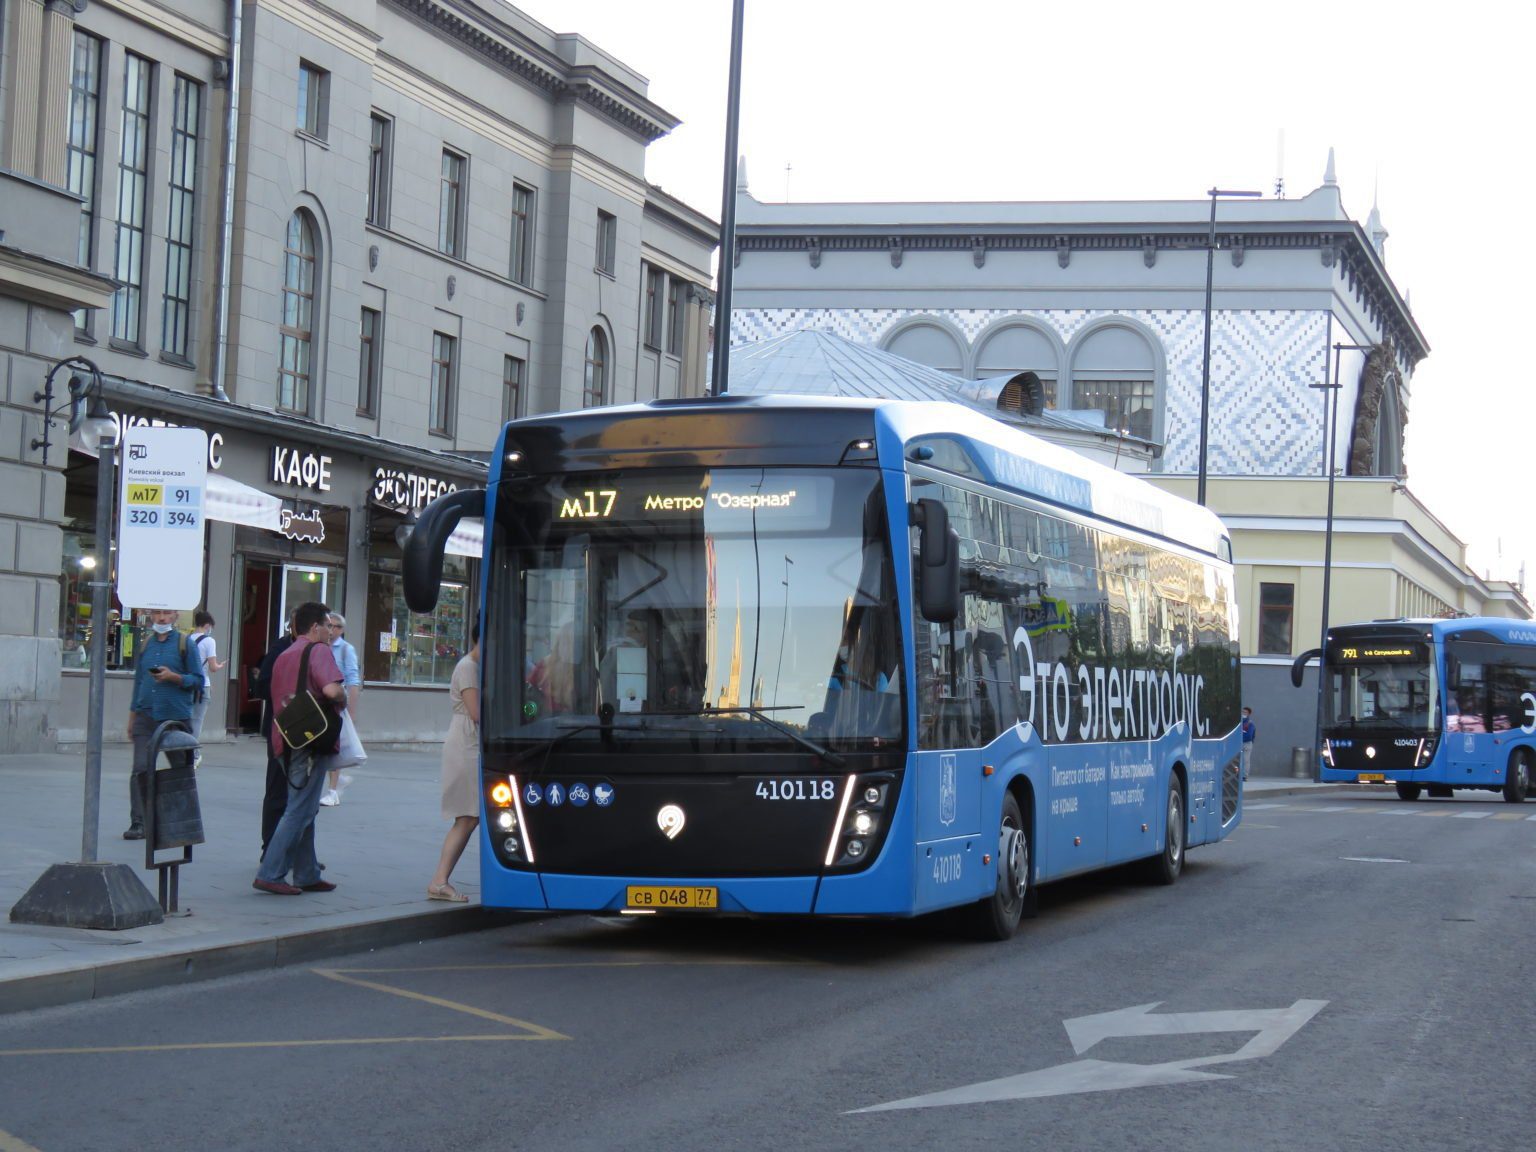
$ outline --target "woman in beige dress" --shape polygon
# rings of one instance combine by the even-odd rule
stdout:
[[[472,626],[473,647],[457,664],[451,676],[450,693],[453,713],[442,755],[442,815],[453,823],[445,838],[436,872],[427,890],[430,899],[464,903],[469,899],[449,882],[451,874],[479,823],[480,798],[479,794],[480,646],[479,623],[477,619]]]

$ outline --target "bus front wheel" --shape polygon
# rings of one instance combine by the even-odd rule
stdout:
[[[1396,792],[1399,799],[1412,802],[1419,799],[1422,789],[1420,784],[1399,782],[1396,786]]]
[[[1509,803],[1523,803],[1527,796],[1530,784],[1530,762],[1527,754],[1523,752],[1515,754],[1510,763],[1506,775],[1506,782],[1502,790],[1503,799]]]
[[[1179,779],[1174,777],[1170,780],[1167,804],[1167,818],[1165,844],[1161,852],[1147,861],[1147,875],[1155,884],[1173,885],[1181,874],[1184,860],[1185,834],[1184,798]]]
[[[1003,798],[999,832],[997,882],[994,892],[970,908],[971,927],[981,939],[996,941],[1007,940],[1013,936],[1033,894],[1029,889],[1030,843],[1017,800],[1012,793],[1006,793]]]

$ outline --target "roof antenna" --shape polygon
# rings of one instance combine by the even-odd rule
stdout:
[[[1285,139],[1284,129],[1282,127],[1278,133],[1276,178],[1274,184],[1274,194],[1276,199],[1284,199],[1284,161]]]

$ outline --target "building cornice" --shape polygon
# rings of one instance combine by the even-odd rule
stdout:
[[[34,304],[70,311],[80,308],[100,309],[109,307],[116,283],[113,279],[87,271],[77,265],[69,264],[0,244],[0,286],[4,295],[24,299]]]
[[[673,130],[681,121],[604,70],[591,65],[571,66],[508,24],[468,0],[384,0],[392,6],[461,45],[499,69],[544,92],[557,101],[571,100],[584,105],[648,144]]]
[[[737,260],[752,252],[805,251],[814,266],[826,251],[891,253],[917,251],[966,253],[979,268],[990,252],[1030,251],[1055,253],[1064,268],[1076,252],[1135,251],[1149,267],[1164,251],[1205,251],[1208,230],[1190,224],[1119,224],[1056,226],[1046,223],[1019,223],[979,228],[943,223],[899,226],[847,223],[801,224],[741,223],[736,234]],[[1314,250],[1324,268],[1333,269],[1367,315],[1394,344],[1409,373],[1430,351],[1426,340],[1361,228],[1351,221],[1290,221],[1217,228],[1217,248],[1239,267],[1250,250]]]
[[[163,416],[200,425],[231,426],[292,441],[301,437],[307,442],[349,451],[366,458],[436,470],[470,482],[483,483],[489,467],[486,460],[468,454],[427,449],[327,425],[311,419],[181,391],[148,383],[104,374],[104,391],[109,400],[141,406]]]

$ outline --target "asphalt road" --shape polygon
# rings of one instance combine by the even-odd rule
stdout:
[[[1526,1150],[1534,1140],[1531,997],[1536,981],[1536,802],[1517,809],[1479,793],[1409,804],[1382,797],[1293,797],[1250,807],[1243,828],[1224,845],[1194,851],[1181,883],[1164,890],[1119,872],[1044,889],[1040,916],[1007,945],[962,942],[944,922],[841,923],[559,919],[355,957],[318,969],[292,969],[0,1019],[0,1152],[112,1149],[836,1149],[1127,1149]]]

